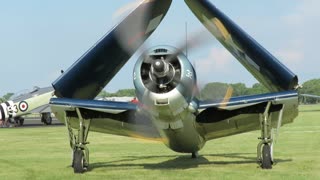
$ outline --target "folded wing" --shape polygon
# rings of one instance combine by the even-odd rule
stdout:
[[[186,3],[192,11],[201,22],[220,42],[252,75],[261,83],[272,92],[285,91],[292,90],[296,88],[298,84],[298,77],[293,73],[257,42],[230,19],[207,0],[185,0]]]
[[[55,90],[56,96],[68,98],[93,99],[106,85],[129,59],[133,54],[158,26],[164,17],[171,4],[171,0],[161,1],[155,1],[145,0],[134,10],[119,24],[116,26],[105,36],[90,49],[52,84]]]

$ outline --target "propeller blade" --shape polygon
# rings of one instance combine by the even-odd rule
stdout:
[[[138,7],[141,2],[141,0],[133,0],[135,1],[126,4],[115,11],[112,16],[113,19],[119,19],[123,17],[128,13],[129,13],[133,10]]]
[[[298,77],[285,66],[258,43],[238,26],[230,19],[207,0],[185,0],[186,3],[191,10],[203,25],[219,40],[221,44],[225,46],[238,61],[260,82],[271,91],[275,92],[280,91],[297,89],[298,83]]]
[[[228,86],[228,88],[226,92],[222,102],[220,103],[222,104],[221,108],[225,108],[227,104],[230,100],[230,98],[231,98],[233,93],[233,89],[232,86]]]
[[[176,49],[178,49],[174,52],[168,57],[165,59],[169,62],[172,62],[179,54],[184,53],[188,48],[188,51],[193,50],[210,42],[212,42],[212,39],[209,38],[207,34],[204,30],[197,30],[199,31],[192,32],[189,36],[187,40],[187,42],[181,42]]]
[[[135,9],[121,22],[116,26],[106,35],[89,50],[52,84],[55,90],[55,95],[59,97],[85,99],[92,99],[102,90],[142,44],[153,32],[161,22],[168,10],[171,4],[171,0],[161,1],[155,1],[145,0]],[[139,27],[134,24],[140,24]],[[127,32],[124,36],[123,32]]]

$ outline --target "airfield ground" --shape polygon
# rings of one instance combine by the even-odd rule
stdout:
[[[320,106],[300,106],[300,116],[292,124],[282,127],[275,149],[275,159],[277,163],[272,170],[261,170],[256,163],[256,146],[258,142],[259,131],[252,132],[211,141],[200,151],[201,157],[195,160],[186,155],[173,152],[160,143],[139,140],[135,139],[90,132],[89,137],[89,147],[91,154],[89,171],[84,174],[74,174],[71,166],[71,155],[65,126],[43,126],[43,128],[0,128],[0,179],[107,179],[291,179],[319,179],[320,175]]]

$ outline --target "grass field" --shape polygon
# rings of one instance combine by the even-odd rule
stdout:
[[[320,179],[320,106],[300,106],[300,116],[292,124],[282,127],[275,149],[275,159],[277,163],[272,170],[261,170],[256,163],[256,146],[258,142],[259,131],[252,132],[211,141],[200,151],[201,157],[195,160],[188,155],[175,153],[168,149],[163,144],[91,132],[89,135],[90,163],[91,168],[84,174],[74,174],[71,166],[71,155],[67,138],[67,132],[64,126],[60,127],[26,128],[18,128],[0,129],[0,179],[107,179],[292,179]]]

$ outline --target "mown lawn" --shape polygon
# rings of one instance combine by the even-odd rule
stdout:
[[[258,142],[259,131],[252,132],[211,141],[200,151],[201,157],[195,160],[188,155],[175,153],[168,149],[163,144],[91,132],[89,136],[90,162],[90,170],[84,174],[74,174],[71,166],[71,155],[65,127],[19,128],[0,129],[0,179],[116,179],[292,179],[319,179],[320,175],[320,106],[300,106],[300,116],[293,123],[282,128],[275,149],[275,158],[277,163],[272,170],[261,170],[256,163],[256,146]]]

